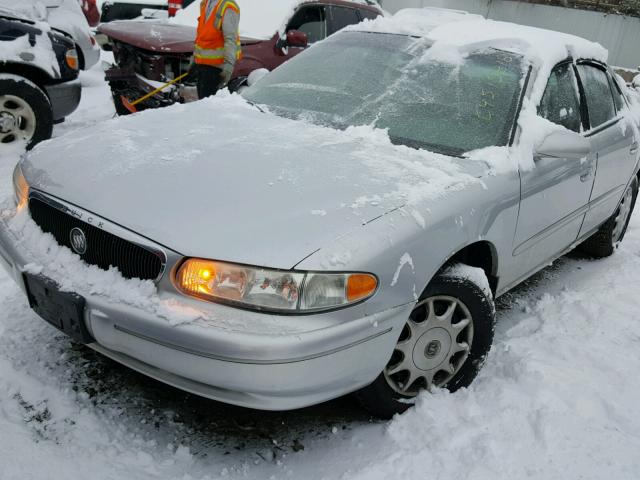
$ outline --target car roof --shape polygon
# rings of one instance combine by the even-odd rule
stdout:
[[[479,15],[471,14],[463,11],[437,8],[403,9],[391,17],[383,17],[354,26],[347,27],[348,30],[401,34],[424,38],[434,43],[439,42],[464,50],[478,49],[482,47],[495,48],[519,53],[535,64],[554,64],[567,58],[584,59],[591,59],[606,63],[608,51],[599,44],[574,35],[506,22],[488,20]]]

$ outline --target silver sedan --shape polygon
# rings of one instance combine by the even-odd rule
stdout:
[[[528,40],[540,34],[552,39],[558,34],[469,18],[459,31],[481,31],[476,40],[450,45],[440,31],[397,33],[387,19],[332,36],[258,81],[243,93],[136,115],[106,123],[100,134],[83,130],[41,145],[17,166],[14,178],[17,208],[5,211],[0,222],[0,261],[24,291],[33,309],[48,322],[104,355],[168,384],[217,400],[259,409],[292,410],[356,391],[364,406],[383,417],[405,410],[422,390],[443,387],[452,391],[471,384],[491,349],[495,320],[494,299],[575,247],[596,258],[611,255],[624,235],[638,192],[638,134],[623,92],[595,45],[573,37],[556,38],[553,64],[539,62],[550,54]],[[594,51],[594,56],[570,57],[577,51]]]

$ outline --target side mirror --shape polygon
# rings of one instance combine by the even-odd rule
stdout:
[[[535,154],[536,157],[548,157],[574,159],[581,159],[589,155],[591,151],[591,144],[589,140],[581,135],[572,131],[566,130],[557,130],[549,134],[536,149]]]
[[[291,30],[287,32],[286,37],[287,46],[293,47],[304,48],[308,47],[308,38],[307,34],[301,31],[297,30]]]

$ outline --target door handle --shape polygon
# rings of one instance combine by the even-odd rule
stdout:
[[[590,170],[579,176],[581,182],[587,182],[591,176],[591,170]]]
[[[639,149],[639,144],[636,142],[634,142],[631,146],[630,150],[630,154],[632,154],[632,155],[637,153]]]

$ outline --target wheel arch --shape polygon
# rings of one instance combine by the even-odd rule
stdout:
[[[495,295],[497,291],[499,277],[498,274],[498,256],[496,247],[490,241],[482,240],[467,245],[461,248],[451,255],[438,271],[440,271],[452,264],[461,263],[484,270],[487,277],[493,294]]]
[[[24,77],[34,83],[46,93],[45,86],[52,83],[52,78],[47,72],[38,67],[31,65],[14,62],[7,62],[0,64],[0,73],[12,74]]]

